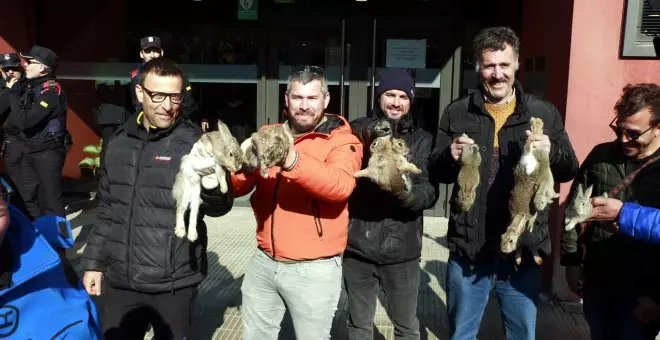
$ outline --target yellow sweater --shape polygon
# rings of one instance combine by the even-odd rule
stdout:
[[[510,115],[513,113],[516,106],[516,97],[514,96],[510,102],[503,104],[497,104],[485,103],[485,107],[489,114],[493,117],[495,124],[494,142],[493,146],[498,149],[499,145],[499,139],[498,135],[499,131],[502,127]]]

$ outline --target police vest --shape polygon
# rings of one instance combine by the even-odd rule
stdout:
[[[53,117],[49,120],[47,125],[41,132],[56,133],[62,133],[66,132],[66,115],[67,103],[65,98],[64,101],[57,109],[57,112],[55,112]],[[51,91],[55,91],[58,96],[62,97],[62,90],[60,84],[56,81],[51,79],[46,81],[42,84],[40,88],[34,91],[34,98],[33,103],[38,101],[40,96]]]

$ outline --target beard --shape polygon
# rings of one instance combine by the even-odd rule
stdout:
[[[324,114],[317,115],[319,116],[314,118],[314,113],[302,113],[298,112],[291,115],[289,121],[290,126],[295,134],[300,134],[309,132],[313,130],[320,123],[324,116]]]

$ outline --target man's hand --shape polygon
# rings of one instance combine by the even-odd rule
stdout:
[[[463,135],[455,138],[454,139],[450,147],[451,154],[454,160],[457,161],[459,160],[461,155],[462,155],[462,146],[465,144],[474,144],[474,140],[471,139],[464,134]]]
[[[12,88],[12,87],[18,80],[18,79],[11,77],[13,78],[10,78],[7,82],[6,86],[8,87],[6,88]]]
[[[551,148],[551,144],[550,140],[548,136],[544,134],[533,134],[530,130],[526,130],[527,137],[527,141],[533,142],[532,145],[534,148],[548,151],[549,152]]]
[[[654,324],[660,321],[660,306],[652,299],[648,296],[644,296],[638,299],[638,305],[634,312],[635,319],[640,323],[645,325]]]
[[[202,119],[201,122],[201,128],[203,132],[207,132],[209,128],[209,123],[207,119]]]
[[[102,272],[94,271],[85,271],[83,278],[83,284],[86,290],[89,295],[93,295],[100,296],[101,294],[101,290]]]
[[[588,221],[615,221],[617,220],[623,205],[622,201],[612,198],[599,197],[595,197],[591,199],[591,203],[593,207],[591,215],[588,219]]]
[[[204,189],[208,190],[212,190],[218,187],[219,185],[218,179],[216,174],[214,172],[213,174],[207,175],[201,178],[201,184]]]
[[[565,271],[566,280],[568,284],[570,290],[577,294],[577,295],[582,296],[582,293],[584,281],[584,276],[583,269],[581,265],[571,266],[566,267],[566,273]]]

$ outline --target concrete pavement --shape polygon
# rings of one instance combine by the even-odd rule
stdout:
[[[251,210],[243,199],[229,214],[218,218],[206,218],[209,241],[208,247],[209,271],[207,278],[200,287],[194,318],[195,339],[242,339],[240,287],[247,263],[256,248],[255,233],[256,223]],[[425,232],[422,258],[420,264],[422,272],[418,298],[418,315],[423,339],[447,339],[446,297],[444,283],[448,253],[446,242],[447,219],[425,216]],[[588,339],[588,329],[581,313],[570,312],[560,304],[542,298],[537,319],[537,339]],[[95,201],[84,200],[69,205],[68,216],[72,223],[77,245],[66,254],[80,273],[78,258],[84,248],[86,238],[94,223]],[[504,338],[496,299],[492,297],[486,310],[478,338],[498,340]],[[381,294],[375,320],[374,339],[394,339],[393,328],[382,306],[384,298]],[[347,339],[345,323],[347,315],[346,296],[342,293],[332,328],[332,339]],[[279,339],[294,339],[290,318],[285,317]]]

